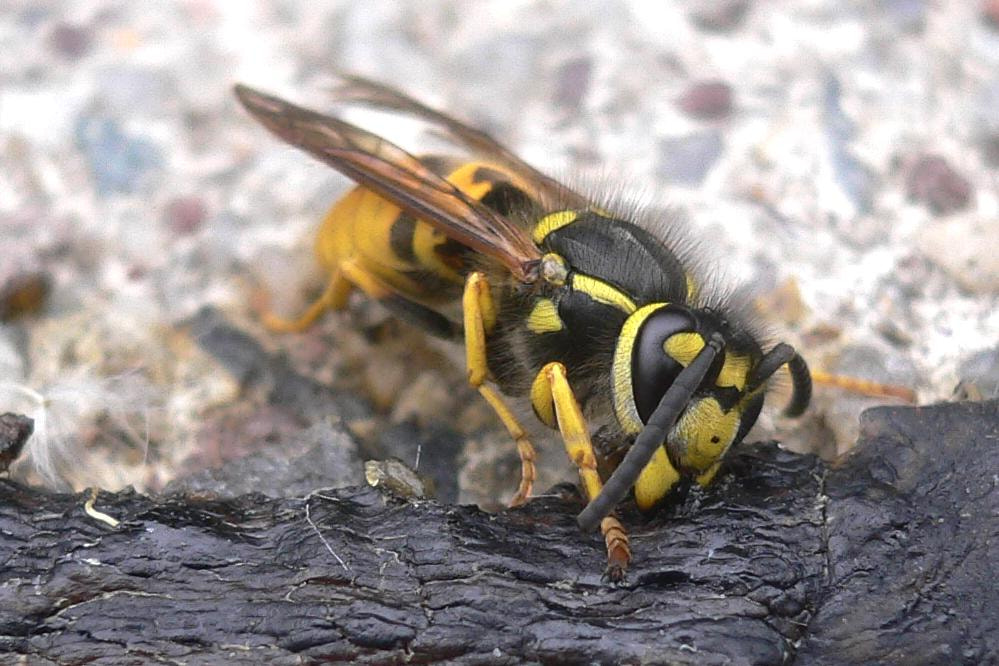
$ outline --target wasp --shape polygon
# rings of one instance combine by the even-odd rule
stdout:
[[[522,475],[511,505],[527,501],[535,478],[535,450],[507,399],[527,400],[540,421],[560,433],[570,460],[576,465],[587,505],[577,520],[585,531],[600,529],[606,545],[608,577],[621,580],[631,559],[629,537],[613,510],[630,490],[642,511],[653,507],[684,479],[706,486],[715,477],[727,451],[743,439],[759,416],[771,377],[786,366],[793,387],[785,415],[800,416],[809,404],[813,384],[805,360],[786,342],[765,348],[747,313],[698,275],[688,245],[678,239],[674,223],[623,214],[544,175],[484,133],[382,84],[347,76],[334,91],[334,99],[407,115],[426,122],[474,157],[416,157],[384,139],[336,117],[316,112],[239,84],[234,91],[243,106],[274,135],[331,166],[358,183],[325,215],[315,245],[319,261],[331,277],[321,296],[296,321],[267,316],[265,323],[276,330],[303,331],[325,312],[343,308],[355,289],[433,334],[464,342],[469,382],[491,406],[517,445]]]

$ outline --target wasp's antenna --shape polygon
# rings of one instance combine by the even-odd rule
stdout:
[[[780,343],[764,355],[750,377],[748,383],[747,391],[751,392],[761,385],[782,366],[787,364],[792,380],[792,395],[790,401],[784,410],[784,416],[795,417],[802,414],[810,402],[812,390],[812,381],[808,366],[804,360],[794,349],[790,344]]]
[[[577,517],[577,522],[584,531],[593,531],[635,483],[658,447],[662,445],[670,429],[704,378],[717,355],[725,345],[720,333],[714,333],[708,343],[678,376],[666,392],[639,435],[598,495]]]

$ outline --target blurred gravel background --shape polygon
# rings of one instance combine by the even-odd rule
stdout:
[[[303,335],[275,336],[260,329],[250,304],[263,286],[282,312],[296,313],[321,283],[310,253],[313,232],[327,206],[349,186],[344,178],[273,139],[235,104],[230,87],[239,80],[324,111],[331,73],[354,72],[394,84],[491,132],[528,160],[559,177],[607,184],[647,204],[682,211],[705,252],[736,283],[752,283],[777,335],[795,344],[815,367],[913,386],[924,402],[950,398],[961,379],[969,395],[999,392],[999,2],[973,0],[624,2],[388,2],[130,2],[6,0],[0,17],[0,411],[19,411],[37,419],[31,455],[56,485],[161,488],[176,477],[200,474],[252,452],[301,457],[322,466],[316,446],[355,446],[334,431],[344,421],[367,455],[397,455],[433,473],[448,498],[497,505],[515,490],[518,466],[513,447],[442,350],[362,300]],[[290,368],[355,400],[322,426],[229,373],[191,332],[206,305],[264,344],[255,354],[285,352]],[[792,424],[765,417],[753,437],[779,435],[791,445],[833,455],[854,441],[857,412],[874,401],[820,388],[811,416]],[[362,111],[349,117],[419,152],[419,129]],[[540,444],[546,464],[539,488],[572,472],[556,439]],[[32,477],[35,467],[21,462],[13,474]],[[257,469],[261,485],[281,474]]]

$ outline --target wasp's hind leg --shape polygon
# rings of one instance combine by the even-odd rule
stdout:
[[[548,425],[559,429],[568,455],[578,469],[587,502],[591,502],[600,494],[602,483],[598,473],[596,457],[581,408],[568,382],[564,365],[556,361],[544,366],[535,378],[531,391],[532,404],[540,419]],[[606,576],[613,581],[620,581],[624,576],[631,558],[628,535],[617,517],[610,515],[602,518],[600,526],[605,539],[608,562]]]
[[[364,268],[362,264],[353,259],[342,262],[339,269],[348,280],[370,298],[379,302],[395,315],[433,335],[446,339],[454,337],[457,331],[454,324],[440,313],[413,301],[400,294],[392,287],[375,274]]]
[[[313,302],[301,316],[295,319],[285,319],[275,314],[264,305],[261,320],[265,327],[272,331],[286,333],[300,333],[312,326],[326,311],[344,309],[352,287],[342,270],[338,269],[333,272],[325,289],[318,299]]]
[[[518,489],[510,503],[511,507],[521,505],[529,498],[536,476],[535,467],[536,453],[523,428],[497,391],[486,383],[488,375],[486,336],[496,325],[496,309],[486,277],[481,272],[472,272],[467,277],[462,301],[467,369],[469,382],[488,402],[499,417],[516,443],[522,466],[521,479]]]
[[[312,326],[321,315],[328,311],[340,310],[346,307],[348,297],[354,288],[360,289],[366,296],[381,303],[394,314],[431,334],[444,338],[453,338],[457,329],[446,317],[397,293],[393,288],[354,260],[345,260],[334,271],[324,292],[299,318],[292,320],[284,319],[266,310],[261,318],[266,328],[278,332],[301,332]]]

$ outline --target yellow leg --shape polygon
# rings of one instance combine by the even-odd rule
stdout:
[[[356,287],[374,300],[384,300],[396,295],[396,289],[371,272],[355,259],[348,259],[341,262],[332,274],[329,282],[322,295],[307,308],[306,312],[298,318],[292,320],[284,319],[266,310],[261,317],[262,321],[268,329],[278,332],[301,332],[313,325],[318,318],[327,311],[343,309],[352,290]]]
[[[342,261],[338,269],[352,285],[358,288],[371,299],[378,300],[385,299],[397,293],[394,289],[374,274],[370,272],[354,259]]]
[[[510,502],[510,506],[520,506],[529,498],[536,476],[535,466],[536,452],[516,418],[503,401],[500,395],[490,386],[483,384],[476,388],[492,407],[501,420],[516,443],[521,462],[521,480],[517,491]]]
[[[875,397],[893,397],[913,404],[917,402],[917,397],[914,391],[907,387],[896,385],[880,383],[848,376],[832,374],[813,369],[811,373],[812,381],[817,384],[836,387],[849,391]]]
[[[353,288],[357,287],[372,299],[384,299],[396,293],[392,288],[360,265],[356,260],[349,259],[342,262],[332,274],[329,282],[322,295],[307,308],[306,312],[298,318],[292,320],[284,319],[266,310],[261,317],[262,321],[267,328],[275,332],[294,333],[301,332],[312,326],[321,315],[328,311],[343,309]]]
[[[466,356],[469,383],[476,388],[492,407],[516,443],[522,466],[521,480],[516,493],[511,501],[511,507],[522,504],[529,498],[536,476],[535,467],[536,453],[523,428],[496,390],[486,384],[488,369],[486,345],[486,335],[495,327],[496,311],[488,282],[482,273],[473,272],[467,278],[462,301],[463,309]]]
[[[261,309],[265,310],[261,316],[262,323],[270,330],[277,332],[290,333],[298,333],[307,329],[315,323],[318,318],[328,310],[338,310],[344,307],[351,290],[351,285],[340,270],[335,270],[326,288],[320,297],[309,306],[305,313],[296,319],[291,320],[280,317],[266,309],[266,305]]]
[[[602,485],[597,468],[597,463],[586,422],[578,402],[567,379],[565,367],[561,363],[553,362],[544,366],[535,379],[531,392],[531,399],[535,410],[541,419],[551,425],[556,424],[563,438],[567,454],[577,467],[587,500],[591,501],[599,495]],[[621,579],[627,568],[631,556],[627,534],[618,519],[608,515],[601,521],[601,531],[604,536],[608,555],[608,576],[615,581]]]

